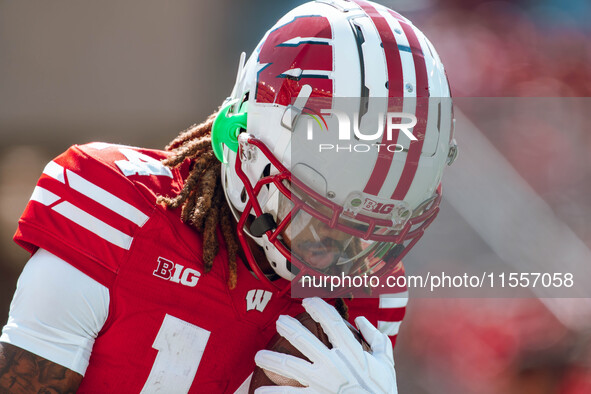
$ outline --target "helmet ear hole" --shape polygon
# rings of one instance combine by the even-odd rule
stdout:
[[[241,201],[242,203],[246,203],[247,199],[247,194],[245,188],[243,187],[240,195]]]

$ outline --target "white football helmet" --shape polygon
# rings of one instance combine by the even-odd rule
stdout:
[[[384,6],[363,0],[317,0],[297,7],[279,20],[266,34],[246,63],[242,55],[235,87],[214,122],[212,137],[214,151],[222,163],[222,180],[227,199],[238,221],[238,234],[252,269],[263,280],[268,280],[259,267],[248,245],[248,236],[262,248],[276,273],[287,280],[297,280],[304,275],[386,275],[415,244],[438,213],[443,169],[453,161],[457,151],[453,136],[453,113],[450,90],[443,65],[432,44],[410,21]]]

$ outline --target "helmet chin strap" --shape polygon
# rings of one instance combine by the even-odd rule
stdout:
[[[291,281],[295,276],[288,268],[288,260],[283,255],[268,239],[266,234],[259,238],[260,240],[267,259],[269,263],[276,273],[283,278]]]
[[[291,281],[295,276],[288,268],[288,260],[283,255],[268,239],[266,233],[261,236],[254,236],[246,225],[243,230],[246,236],[257,245],[261,247],[264,252],[265,256],[270,267],[274,270],[276,274],[287,280]],[[236,210],[232,205],[228,203],[231,211],[237,223],[238,222],[242,213]],[[253,246],[247,246],[253,250]],[[223,188],[225,193],[226,193],[225,187]],[[262,264],[258,263],[260,267]],[[255,255],[254,251],[252,255]]]

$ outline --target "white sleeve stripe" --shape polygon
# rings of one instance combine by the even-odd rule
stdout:
[[[88,181],[77,174],[69,170],[66,170],[69,185],[75,190],[83,194],[109,209],[132,222],[141,227],[146,223],[149,217],[138,209],[119,198],[96,185]]]
[[[395,322],[382,321],[378,321],[378,327],[377,327],[379,331],[389,336],[397,335],[398,334],[401,323],[401,321]]]
[[[99,150],[102,150],[110,147],[114,145],[113,144],[101,142],[95,142],[85,145],[88,147]]]
[[[47,206],[52,204],[59,200],[60,197],[49,191],[41,187],[36,186],[31,196],[30,200],[35,201]]]
[[[64,171],[63,173],[64,168],[58,164],[53,161],[50,161],[46,166],[43,171],[43,173],[59,181],[60,182],[65,184]]]
[[[379,308],[402,308],[407,306],[409,294],[407,290],[405,292],[394,294],[381,294],[379,297]]]
[[[118,230],[77,207],[68,202],[63,202],[52,208],[52,209],[70,220],[111,243],[124,249],[129,250],[133,239],[132,237]]]
[[[119,198],[68,169],[66,169],[68,183],[71,188],[81,193],[135,224],[141,227],[146,223],[149,217],[135,207]],[[46,165],[43,173],[60,182],[65,184],[64,167],[52,161]]]

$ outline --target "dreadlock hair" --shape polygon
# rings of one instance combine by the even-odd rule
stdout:
[[[203,236],[203,257],[205,272],[209,272],[219,248],[216,230],[219,224],[227,247],[229,270],[228,285],[230,289],[235,288],[237,279],[237,255],[239,248],[233,223],[233,217],[229,207],[225,202],[221,182],[221,165],[214,155],[211,144],[211,132],[213,123],[217,114],[217,110],[209,116],[203,123],[193,125],[183,131],[172,141],[166,146],[166,150],[172,152],[170,156],[162,161],[163,165],[172,168],[177,167],[187,159],[192,159],[191,169],[179,194],[173,197],[159,196],[157,202],[173,209],[182,206],[181,220],[197,229]]]
[[[337,298],[335,301],[335,308],[339,313],[343,319],[348,320],[349,320],[349,309],[347,304],[346,303],[344,298]]]

